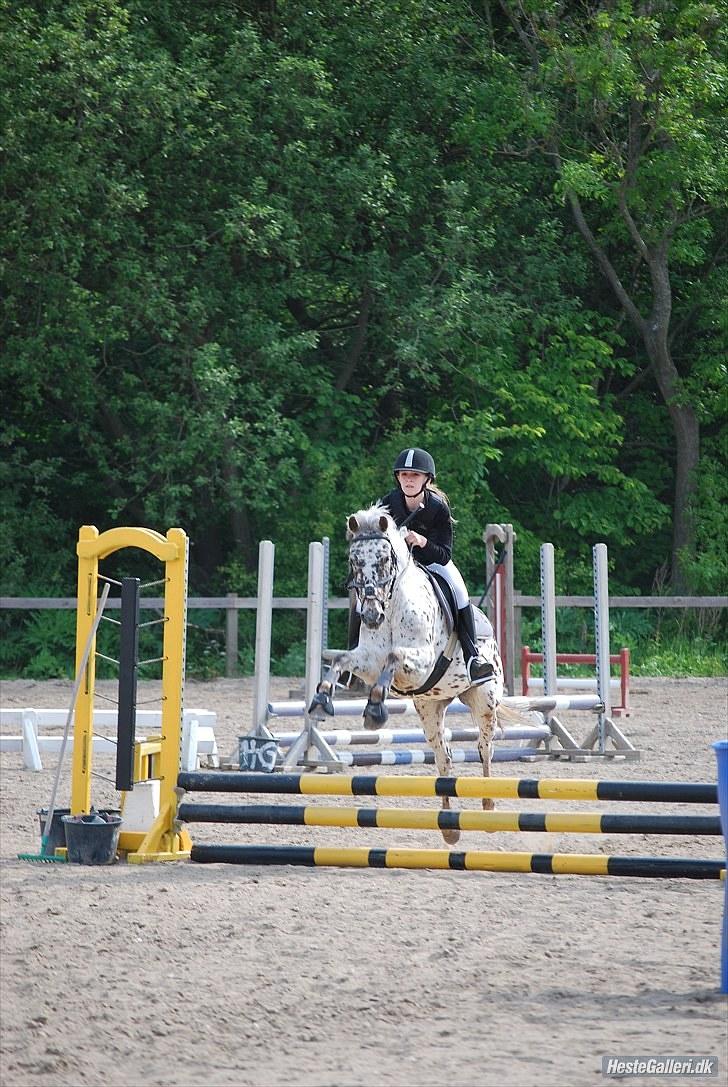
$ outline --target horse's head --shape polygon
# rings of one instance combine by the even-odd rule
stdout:
[[[396,578],[408,561],[409,552],[392,518],[383,506],[376,505],[366,510],[350,515],[347,520],[347,539],[349,543],[349,555],[350,573],[347,586],[356,592],[361,611],[362,622],[370,629],[377,629],[383,622],[387,606],[392,595]]]

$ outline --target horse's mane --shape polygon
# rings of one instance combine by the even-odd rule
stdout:
[[[371,506],[358,511],[347,518],[347,529],[346,538],[349,543],[354,542],[360,535],[371,534],[381,535],[389,539],[402,569],[409,559],[409,550],[400,531],[387,507],[378,502]],[[352,529],[352,523],[357,526]]]

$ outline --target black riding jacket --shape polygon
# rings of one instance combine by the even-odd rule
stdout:
[[[451,514],[447,502],[438,495],[426,489],[420,497],[423,507],[417,510],[407,524],[407,528],[419,533],[427,539],[427,545],[423,547],[415,546],[412,550],[413,557],[424,566],[434,563],[445,565],[452,559],[452,545],[453,539]],[[404,495],[400,488],[396,487],[378,501],[388,508],[399,528],[411,513],[407,508]]]

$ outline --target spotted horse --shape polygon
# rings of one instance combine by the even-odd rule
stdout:
[[[316,717],[334,713],[332,700],[340,673],[349,671],[370,686],[364,717],[365,727],[380,728],[387,720],[386,698],[389,691],[412,698],[428,742],[433,751],[438,776],[451,776],[453,767],[450,748],[444,737],[445,710],[457,696],[467,705],[479,733],[478,746],[484,776],[490,776],[492,739],[503,690],[503,670],[497,646],[487,619],[475,609],[477,640],[481,657],[493,664],[493,678],[472,686],[457,638],[428,573],[414,561],[404,539],[405,529],[400,530],[386,508],[378,504],[347,517],[350,574],[349,585],[355,591],[361,615],[361,631],[357,647],[337,654],[324,674],[309,710]],[[459,830],[441,830],[447,844],[458,842]],[[483,809],[494,808],[492,799],[482,799]],[[449,797],[442,797],[443,810],[451,807]]]

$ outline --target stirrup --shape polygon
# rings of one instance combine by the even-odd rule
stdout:
[[[479,657],[475,656],[470,658],[466,665],[466,669],[468,677],[473,685],[483,683],[493,678],[494,674],[493,665]]]

